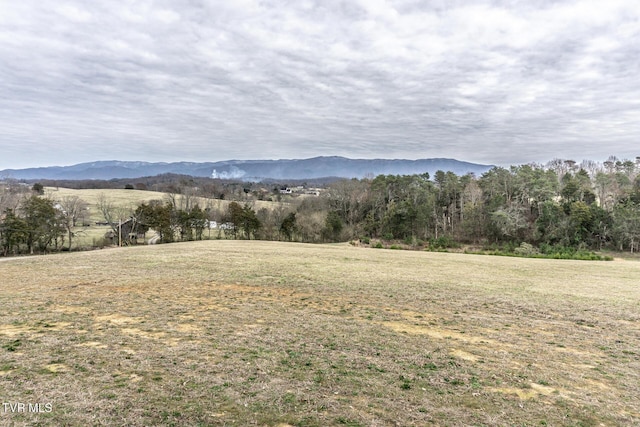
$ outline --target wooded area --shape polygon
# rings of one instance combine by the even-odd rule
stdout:
[[[506,168],[496,167],[479,177],[439,171],[432,177],[427,174],[402,176],[382,175],[369,179],[340,180],[326,186],[320,196],[294,197],[272,209],[254,209],[253,201],[266,198],[263,192],[252,191],[250,183],[229,182],[219,187],[221,193],[236,198],[222,211],[199,205],[194,201],[198,188],[181,179],[162,200],[143,203],[127,212],[116,212],[116,204],[105,197],[97,204],[106,222],[114,227],[120,219],[134,218],[143,230],[154,229],[162,242],[223,238],[326,242],[357,240],[369,242],[373,239],[401,243],[411,247],[438,249],[464,244],[513,250],[547,253],[560,250],[613,250],[637,252],[640,247],[640,161],[620,160],[613,157],[602,163],[585,161],[580,164],[570,160],[553,160],[545,165],[529,164]],[[86,208],[86,202],[70,198],[54,200],[38,194],[43,189],[35,185],[31,188],[14,183],[4,185],[0,197],[0,239],[3,255],[53,251],[72,247],[73,229]],[[220,225],[212,235],[211,220]],[[224,192],[228,188],[240,187],[244,191]]]

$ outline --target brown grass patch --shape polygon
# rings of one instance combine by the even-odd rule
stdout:
[[[52,364],[48,364],[45,368],[49,371],[53,373],[59,373],[70,372],[73,370],[64,364],[60,363],[53,363]]]
[[[9,337],[27,333],[31,331],[30,327],[26,325],[0,325],[0,334],[2,335],[11,336]]]
[[[91,347],[99,349],[104,349],[108,348],[108,346],[101,343],[102,342],[94,341],[87,341],[89,342],[78,343],[80,344],[75,344],[75,346],[82,347]]]
[[[124,316],[119,314],[111,314],[99,316],[95,316],[95,322],[101,323],[105,322],[109,322],[114,324],[119,325],[134,323],[139,323],[145,318],[139,317],[134,317]]]
[[[386,327],[388,327],[396,332],[420,335],[426,335],[432,338],[439,339],[451,339],[458,340],[469,343],[480,344],[489,344],[493,343],[493,340],[477,336],[470,336],[454,331],[424,326],[420,325],[410,324],[403,322],[384,322],[379,324]]]
[[[451,349],[450,354],[458,358],[468,361],[472,362],[476,362],[480,359],[479,358],[478,356],[463,350],[457,349]]]
[[[531,388],[520,389],[518,388],[506,387],[488,388],[487,390],[492,392],[505,394],[509,395],[514,394],[518,396],[522,400],[527,400],[535,398],[541,395],[544,396],[550,396],[556,393],[560,393],[556,389],[538,384],[533,383],[526,385]]]

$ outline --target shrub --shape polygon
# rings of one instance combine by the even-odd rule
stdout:
[[[92,240],[93,244],[93,247],[102,248],[110,246],[113,244],[109,239],[103,237],[99,238],[94,237]]]
[[[522,242],[519,247],[518,247],[514,249],[514,253],[523,256],[532,256],[540,253],[539,250],[532,245],[528,243],[524,242]]]
[[[461,246],[448,236],[443,236],[436,239],[429,239],[429,249],[441,249],[454,248],[458,248]]]
[[[539,250],[524,241],[520,246],[511,251],[506,248],[510,247],[507,245],[500,249],[487,250],[479,253],[481,254],[503,256],[510,256],[536,258],[554,259],[610,261],[614,259],[609,256],[602,256],[584,249],[579,249],[563,246],[553,246],[542,244]]]

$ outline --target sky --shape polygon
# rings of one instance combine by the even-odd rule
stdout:
[[[604,161],[611,155],[631,159],[640,156],[640,10],[637,0],[510,1],[298,0],[289,1],[219,0],[55,0],[0,0],[0,169],[63,165],[102,160],[161,161],[215,161],[233,159],[276,159],[339,155],[354,158],[450,158],[486,164],[512,165],[561,159]]]

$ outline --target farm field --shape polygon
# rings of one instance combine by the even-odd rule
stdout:
[[[57,200],[65,196],[78,196],[87,202],[90,207],[95,207],[102,193],[118,206],[135,208],[140,203],[147,203],[152,200],[167,200],[166,193],[144,190],[110,189],[77,189],[45,187],[45,195],[55,200]],[[202,209],[210,205],[212,209],[224,209],[231,202],[226,200],[204,198],[202,197],[192,197],[192,200],[198,203]],[[256,200],[250,200],[249,203],[253,204],[256,210],[263,208],[272,209],[287,203]],[[91,211],[93,221],[104,220],[94,208]],[[179,199],[181,195],[175,196]],[[244,203],[242,200],[238,203]]]
[[[167,200],[166,193],[143,190],[113,189],[77,189],[45,187],[45,195],[55,201],[60,201],[63,197],[76,196],[87,202],[89,208],[88,227],[77,226],[74,230],[77,235],[74,241],[74,249],[78,247],[89,247],[102,238],[112,228],[95,224],[105,220],[97,206],[100,197],[104,196],[116,206],[133,212],[140,203],[148,203],[153,200]],[[215,212],[224,212],[231,201],[216,199],[211,199],[200,197],[192,197],[192,203],[198,203],[202,209],[208,207]],[[248,202],[257,210],[264,208],[271,210],[286,205],[286,203],[254,200]],[[177,195],[178,201],[181,196]]]
[[[625,260],[606,262],[532,259],[358,248],[347,244],[313,245],[275,242],[218,240],[104,250],[0,260],[0,395],[4,403],[51,404],[51,410],[38,413],[0,411],[0,425],[256,426],[497,426],[619,426],[640,424],[640,262]]]
[[[58,200],[66,196],[77,196],[84,200],[89,204],[92,221],[102,221],[103,218],[96,207],[100,196],[104,194],[108,199],[113,201],[116,206],[135,209],[140,203],[147,203],[152,200],[167,200],[166,193],[152,191],[142,190],[110,189],[74,189],[46,187],[45,194],[54,200]],[[200,197],[192,197],[192,203],[197,202],[201,208],[210,207],[215,210],[218,209],[225,209],[231,201],[216,199],[211,199]],[[287,204],[282,202],[273,202],[257,200],[250,200],[249,203],[253,205],[256,210],[264,208],[272,209]],[[181,195],[175,196],[179,199]],[[238,203],[244,203],[242,200]]]
[[[66,196],[78,196],[89,204],[92,221],[104,220],[95,207],[101,195],[104,194],[108,199],[113,200],[116,205],[122,207],[134,207],[143,202],[147,203],[152,200],[164,200],[165,194],[160,192],[143,190],[107,189],[72,189],[60,187],[59,188],[51,187],[45,187],[45,195],[56,201]]]
[[[99,198],[103,195],[108,199],[113,201],[114,205],[134,211],[137,206],[142,203],[147,203],[152,200],[164,200],[165,194],[160,192],[140,190],[110,189],[76,189],[45,187],[45,195],[55,201],[60,201],[63,197],[76,196],[87,202],[89,210],[88,211],[89,216],[86,222],[91,225],[84,227],[80,225],[74,229],[76,236],[74,243],[74,248],[81,247],[89,247],[93,245],[104,237],[105,233],[112,229],[108,226],[96,225],[96,222],[104,221],[104,217],[100,212],[97,206]]]

